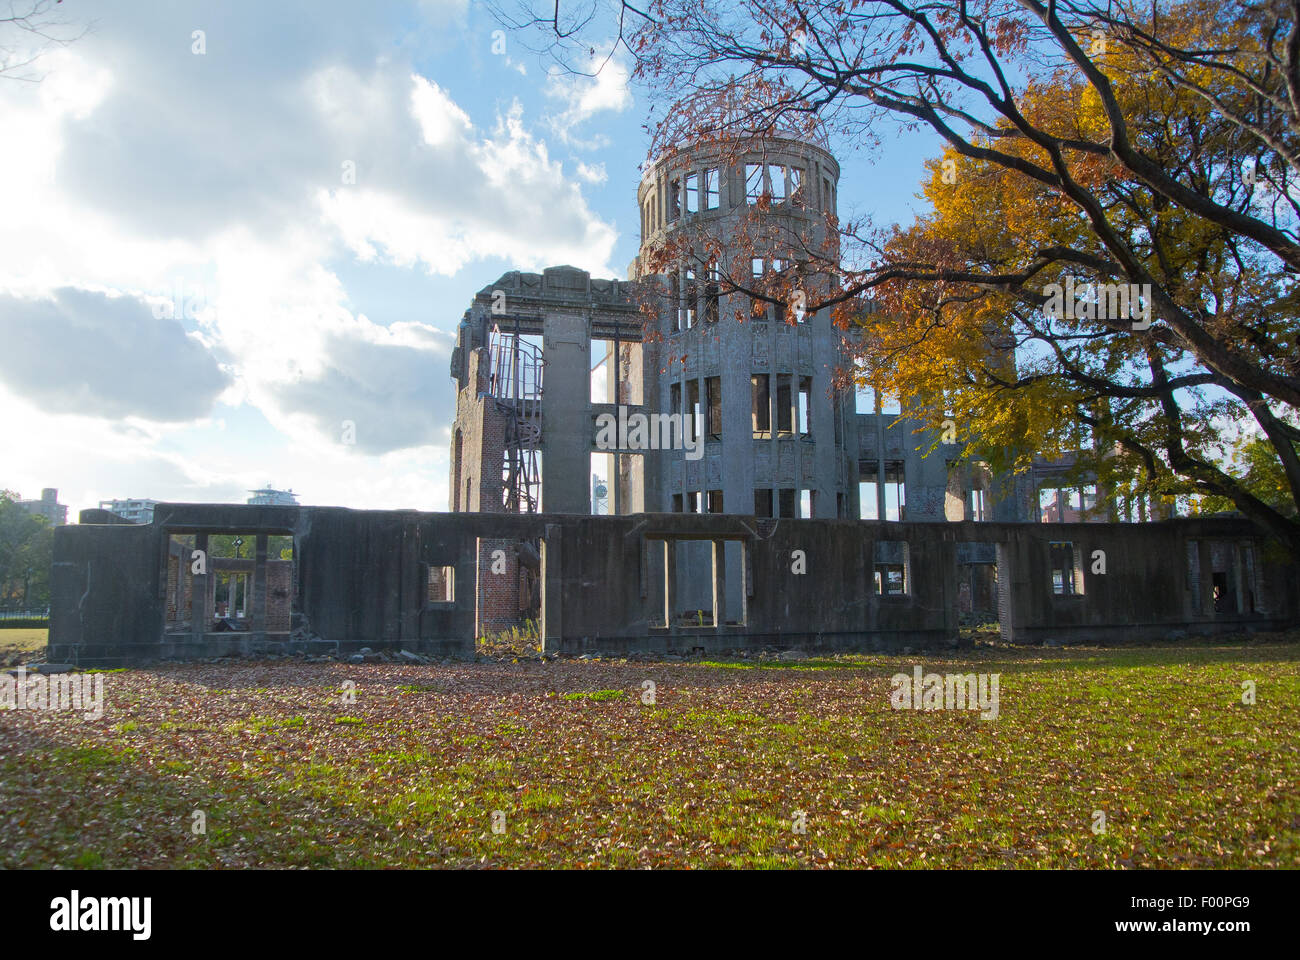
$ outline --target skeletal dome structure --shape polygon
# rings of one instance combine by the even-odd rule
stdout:
[[[657,510],[832,518],[853,515],[854,462],[845,450],[853,408],[833,387],[833,376],[848,360],[828,310],[809,311],[800,306],[821,300],[828,279],[795,277],[810,255],[826,263],[838,262],[837,235],[833,227],[840,168],[825,148],[796,137],[770,137],[738,142],[706,141],[662,155],[646,172],[637,191],[643,240],[635,268],[638,279],[661,290],[656,329],[646,346],[657,362],[646,380],[650,403],[661,411],[680,413],[704,436],[704,455],[695,461],[677,451],[660,458],[660,468],[649,484]],[[762,289],[776,284],[785,291],[770,302],[741,291]]]

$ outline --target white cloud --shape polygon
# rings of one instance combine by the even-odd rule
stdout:
[[[110,420],[134,415],[157,421],[193,420],[205,416],[229,380],[209,350],[175,320],[158,318],[149,304],[140,299],[72,288],[59,288],[48,298],[26,299],[0,294],[0,381],[38,403],[45,410],[58,413],[90,412]],[[142,361],[160,374],[157,378],[137,375]]]
[[[579,178],[586,182],[597,185],[607,183],[608,175],[604,163],[598,163],[589,165],[579,160],[576,165],[576,172]]]
[[[62,485],[73,497],[146,496],[228,500],[271,476],[317,503],[438,508],[445,506],[449,337],[426,323],[377,323],[358,312],[338,267],[350,259],[444,276],[489,259],[527,270],[567,262],[607,275],[616,231],[589,208],[580,184],[600,182],[592,165],[571,178],[527,126],[517,102],[475,119],[443,86],[410,68],[417,46],[447,31],[412,28],[406,4],[381,4],[363,20],[307,5],[228,4],[218,8],[144,2],[106,15],[94,34],[50,56],[44,83],[0,86],[0,121],[7,142],[0,154],[0,295],[25,344],[0,361],[0,391],[24,420],[22,471],[11,481],[29,486]],[[148,306],[180,285],[207,293],[195,318],[157,322]],[[575,117],[610,108],[619,99],[608,88],[575,95]],[[465,18],[465,1],[424,2],[417,9],[444,24]],[[195,57],[189,44],[199,8],[208,54]],[[343,418],[357,422],[357,447],[337,443]],[[158,420],[186,420],[188,431],[156,426]],[[356,183],[342,182],[346,161],[354,163]],[[463,304],[454,304],[443,318],[453,323]]]
[[[400,266],[422,265],[429,273],[452,274],[473,261],[499,255],[525,270],[567,262],[599,274],[612,273],[607,262],[616,238],[615,231],[592,214],[577,185],[565,178],[561,162],[550,160],[545,143],[534,138],[524,127],[521,106],[514,101],[489,132],[477,129],[439,86],[418,75],[404,78],[379,73],[368,80],[336,71],[331,77],[314,80],[317,87],[341,86],[363,101],[392,100],[409,84],[410,119],[428,149],[404,154],[402,171],[369,167],[364,157],[358,164],[357,184],[320,188],[315,198],[324,219],[336,228],[353,254],[366,261],[382,259]],[[391,129],[357,130],[364,142],[385,147],[395,138]],[[388,89],[387,97],[372,92],[374,86]]]
[[[601,133],[584,140],[578,134],[577,128],[601,112],[620,113],[634,104],[629,85],[630,76],[626,64],[616,57],[606,60],[606,54],[598,52],[592,59],[591,71],[595,76],[586,76],[567,72],[558,67],[552,67],[548,75],[546,93],[549,98],[560,101],[562,105],[560,112],[547,116],[548,125],[564,143],[584,149],[595,149],[609,144],[610,139]]]

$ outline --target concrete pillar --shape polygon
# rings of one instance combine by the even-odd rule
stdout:
[[[209,629],[212,617],[213,594],[215,578],[211,572],[212,559],[208,554],[208,533],[198,533],[195,537],[195,549],[205,554],[205,573],[192,575],[191,621],[193,638],[197,642],[201,641],[204,633]]]
[[[589,326],[587,318],[579,315],[548,315],[544,320],[543,353],[546,365],[542,402],[542,511],[549,513],[590,514],[590,458],[593,437],[590,405]]]
[[[268,534],[257,534],[255,544],[254,567],[252,575],[252,631],[256,634],[265,635],[267,619],[267,572]]]
[[[561,648],[563,587],[561,549],[561,527],[557,524],[547,524],[541,546],[541,572],[542,618],[540,630],[542,638],[542,651],[546,654],[558,654]]]
[[[712,540],[712,551],[713,597],[714,627],[721,627],[727,620],[726,563],[725,540]]]
[[[673,618],[677,588],[676,541],[666,540],[664,563],[665,573],[665,588],[664,586],[666,626],[670,628],[674,626]]]

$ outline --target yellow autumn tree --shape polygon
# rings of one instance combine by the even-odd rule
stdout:
[[[825,130],[838,148],[877,148],[897,126],[929,129],[947,145],[928,167],[923,187],[934,213],[903,230],[883,229],[864,216],[839,222],[834,250],[806,252],[791,276],[836,276],[809,310],[832,309],[841,324],[865,323],[864,376],[901,395],[910,414],[936,426],[952,413],[973,453],[1023,468],[1032,457],[1079,451],[1081,468],[1163,497],[1196,492],[1229,501],[1300,556],[1300,523],[1256,495],[1221,447],[1224,423],[1252,420],[1274,455],[1292,501],[1300,504],[1300,345],[1294,288],[1300,260],[1300,12],[1286,0],[1135,2],[1124,0],[666,0],[558,3],[515,0],[527,12],[514,20],[550,34],[557,59],[587,68],[593,48],[631,56],[654,105],[651,153],[702,137],[740,142],[780,129]],[[749,291],[757,298],[781,294],[769,287]]]

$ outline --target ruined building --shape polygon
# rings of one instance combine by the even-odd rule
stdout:
[[[852,366],[845,331],[833,327],[829,310],[803,311],[726,290],[716,270],[731,269],[735,287],[749,286],[793,266],[800,249],[837,259],[839,239],[826,220],[836,209],[840,166],[823,146],[798,137],[775,137],[752,142],[743,152],[717,142],[671,152],[647,169],[637,193],[642,243],[627,280],[596,280],[571,266],[546,269],[542,274],[508,273],[478,293],[460,326],[450,371],[457,384],[457,412],[451,451],[449,509],[459,512],[618,514],[652,512],[741,514],[757,518],[1024,521],[1034,518],[1027,482],[996,477],[979,465],[928,452],[935,440],[868,391],[868,409],[858,410],[856,393],[834,387],[835,374]],[[700,449],[599,448],[599,417],[666,414],[679,415]],[[961,553],[962,578],[990,611],[995,602],[992,546],[967,545]],[[700,611],[698,565],[711,563],[700,546],[678,573],[683,610]],[[505,626],[526,609],[512,589],[488,600],[485,623]],[[648,273],[661,250],[707,250],[712,262],[685,254],[665,273]],[[882,544],[878,560],[896,569],[894,586],[902,590],[903,546]],[[733,549],[723,560],[737,584],[739,554]],[[514,573],[512,545],[491,542],[486,550],[506,549]],[[804,297],[814,303],[825,290],[811,290]],[[530,589],[526,570],[515,580]],[[649,320],[638,307],[650,302]]]
[[[992,626],[1011,642],[1142,642],[1186,635],[1283,627],[1300,621],[1298,571],[1244,520],[1199,518],[1136,524],[1105,521],[1057,496],[1043,524],[1032,478],[998,476],[900,418],[888,399],[836,389],[833,374],[848,364],[851,346],[825,313],[728,292],[721,270],[743,271],[745,281],[783,275],[807,248],[837,254],[824,214],[835,209],[840,167],[822,144],[776,136],[735,153],[705,144],[668,153],[647,170],[636,193],[643,241],[626,280],[593,278],[572,266],[506,275],[480,290],[461,321],[450,366],[458,394],[450,449],[449,512],[369,511],[278,504],[156,504],[151,524],[131,525],[104,511],[83,511],[79,525],[56,529],[49,657],[93,667],[180,657],[298,652],[351,653],[363,646],[445,656],[473,656],[478,638],[535,621],[546,652],[657,653],[800,647],[828,650],[892,650],[957,644],[971,626]]]

